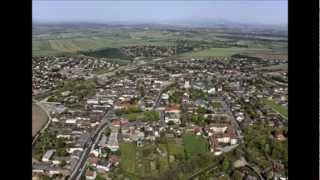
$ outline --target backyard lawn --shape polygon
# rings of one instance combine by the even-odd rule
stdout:
[[[121,160],[120,167],[125,170],[133,173],[135,172],[135,168],[136,150],[136,145],[132,143],[121,143],[120,146],[121,156]]]
[[[272,108],[272,109],[280,114],[287,119],[288,117],[288,110],[287,108],[283,106],[278,104],[275,102],[274,101],[265,99],[264,102],[268,107]]]
[[[208,144],[207,140],[200,136],[196,136],[196,135],[190,133],[186,133],[183,137],[183,141],[185,149],[189,157],[190,155],[195,155],[207,152],[208,150]]]
[[[211,103],[212,107],[216,109],[221,108],[222,108],[222,104],[218,101],[215,101]]]
[[[156,145],[148,143],[144,144],[142,147],[138,147],[134,144],[136,143],[129,142],[125,142],[120,144],[120,145],[121,156],[120,167],[124,173],[138,177],[148,177],[156,175],[160,172],[164,171],[168,169],[168,164],[167,155],[164,157],[158,153]],[[160,148],[163,153],[167,154],[167,153],[165,148]]]

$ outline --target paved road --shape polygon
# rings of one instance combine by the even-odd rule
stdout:
[[[160,103],[161,96],[164,90],[166,89],[173,84],[175,83],[173,82],[171,83],[170,83],[161,89],[158,95],[154,104],[153,109],[157,108],[159,105],[159,101]],[[159,111],[160,115],[160,124],[163,128],[166,124],[165,122],[164,111],[162,110]]]
[[[88,157],[90,152],[98,141],[102,131],[106,126],[110,125],[110,121],[109,116],[111,112],[112,111],[108,111],[104,117],[98,128],[96,130],[93,136],[89,141],[85,147],[84,151],[83,151],[81,156],[76,165],[69,178],[69,180],[76,180],[80,179],[82,174],[84,171],[85,167],[85,163]]]
[[[170,86],[174,84],[176,82],[170,82],[162,88],[159,92],[159,94],[158,94],[155,102],[153,106],[153,110],[154,109],[157,107],[158,107],[161,97],[162,94],[164,90],[165,90]]]
[[[256,173],[256,176],[257,174],[260,180],[264,180],[264,179],[261,174],[260,169],[256,166],[251,164],[247,164],[246,167],[250,168],[252,170]]]

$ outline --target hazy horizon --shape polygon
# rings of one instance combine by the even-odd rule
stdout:
[[[202,20],[220,19],[240,23],[254,23],[286,26],[288,17],[288,9],[286,0],[278,1],[169,1],[84,1],[37,1],[33,0],[32,11],[33,22],[48,23],[84,22],[91,23],[125,22],[130,23],[169,23],[189,20],[193,21]]]

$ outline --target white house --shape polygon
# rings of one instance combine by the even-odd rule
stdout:
[[[62,164],[61,163],[61,161],[57,160],[52,160],[52,163],[56,165]]]
[[[165,113],[165,123],[167,123],[171,121],[175,123],[175,124],[179,124],[181,123],[180,118],[180,110],[178,108],[174,107],[169,107],[171,108],[166,108]]]
[[[169,95],[165,93],[163,93],[161,97],[162,99],[167,100],[169,99]]]
[[[233,145],[237,144],[238,140],[239,139],[233,138],[231,138],[230,143],[232,145]]]
[[[75,148],[67,148],[67,150],[66,150],[68,153],[72,153],[77,150],[82,151],[83,151],[83,148],[77,147],[73,147]]]
[[[76,124],[77,120],[78,119],[67,119],[66,122],[68,124]]]
[[[56,118],[52,118],[52,122],[58,122],[60,121]]]
[[[189,81],[185,81],[184,86],[185,89],[190,89],[191,87],[191,86]]]
[[[208,90],[209,95],[210,94],[214,94],[216,92],[215,88],[212,88]]]
[[[242,116],[237,116],[236,119],[238,122],[242,122],[244,119],[244,117]]]
[[[217,139],[219,143],[230,143],[230,137],[226,136],[221,136],[223,137],[218,137]]]
[[[87,102],[87,104],[99,104],[99,101],[96,99],[88,99]]]
[[[63,138],[70,139],[71,137],[71,135],[67,135],[59,134],[55,137],[58,138]]]

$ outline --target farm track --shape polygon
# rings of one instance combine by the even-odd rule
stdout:
[[[36,107],[39,112],[35,112],[36,113],[41,113],[40,117],[38,117],[37,116],[37,114],[34,114],[34,108],[33,108],[32,117],[32,133],[33,139],[32,144],[34,144],[39,136],[49,125],[51,121],[51,118],[49,113],[39,102],[35,102],[32,107]],[[35,115],[37,118],[35,119],[34,120]],[[42,121],[43,122],[38,122],[38,121]],[[45,119],[47,120],[44,120]]]

